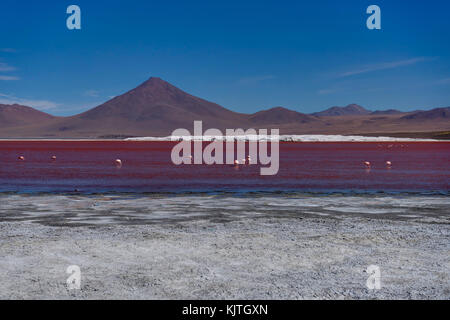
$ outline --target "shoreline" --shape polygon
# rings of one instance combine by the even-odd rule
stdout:
[[[55,139],[33,138],[26,138],[22,139],[18,138],[4,139],[0,138],[0,142],[170,142],[193,141],[213,142],[211,141],[228,142],[224,140],[208,137],[202,140],[193,138],[180,139],[178,138],[173,139],[165,137],[161,138],[155,137],[151,138],[138,138],[116,139]],[[449,143],[450,140],[425,139],[413,138],[374,137],[370,137],[362,136],[366,139],[357,139],[355,138],[330,140],[310,139],[299,140],[291,139],[280,139],[279,142],[288,143],[393,143],[397,142],[420,143],[426,142],[435,143]],[[247,142],[252,141],[272,142],[268,139],[255,140],[246,138],[242,139],[237,138],[233,141],[228,141],[231,143],[239,141],[243,141]]]
[[[388,133],[346,134],[286,134],[274,135],[274,137],[278,137],[280,142],[449,142],[448,136],[449,132],[432,132]],[[151,141],[155,142],[162,141],[203,141],[207,142],[216,141],[225,141],[228,139],[233,139],[233,141],[270,141],[273,139],[271,135],[248,135],[247,134],[234,136],[142,136],[124,136],[96,138],[46,138],[42,137],[26,138],[0,138],[0,142],[5,141],[38,141],[59,142],[63,141],[86,142],[100,142],[123,141]]]

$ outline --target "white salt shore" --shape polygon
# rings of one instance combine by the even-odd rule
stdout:
[[[450,234],[448,210],[449,198],[441,196],[394,196],[266,197],[249,197],[197,196],[128,198],[123,195],[111,196],[0,195],[0,299],[450,299]],[[67,285],[67,266],[77,265],[81,272],[81,290],[68,290]],[[369,276],[366,270],[369,265],[377,265],[380,269],[381,290],[369,290],[366,285]]]
[[[423,141],[439,141],[441,140],[427,139],[406,138],[388,137],[379,136],[381,137],[356,136],[332,135],[281,135],[277,136],[265,135],[238,135],[236,136],[177,136],[155,137],[137,137],[124,139],[127,141],[225,141],[228,139],[231,141],[275,141],[278,139],[279,141],[296,142],[400,142]]]

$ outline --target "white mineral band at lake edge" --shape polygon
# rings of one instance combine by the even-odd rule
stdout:
[[[183,136],[181,137],[177,136],[155,137],[136,137],[123,139],[126,141],[178,141],[182,140],[185,141],[225,141],[228,139],[233,139],[236,141],[270,141],[274,140],[285,142],[424,142],[447,141],[445,140],[426,139],[414,138],[381,137],[358,136],[330,135],[281,135],[277,136],[265,135],[244,135],[242,136]]]
[[[448,140],[436,139],[412,138],[384,137],[355,136],[333,135],[279,135],[279,141],[282,142],[448,142]],[[0,139],[0,141],[54,141],[83,142],[119,141],[178,141],[182,140],[187,141],[226,141],[227,137],[225,136],[202,136],[198,137],[192,136],[175,137],[171,136],[166,136],[164,137],[134,137],[122,139],[108,139],[102,138],[94,139],[84,139],[78,138],[74,139],[54,138],[56,139],[42,138],[14,138]],[[270,136],[258,136],[257,140],[256,140],[255,136],[234,136],[235,141],[269,141]]]

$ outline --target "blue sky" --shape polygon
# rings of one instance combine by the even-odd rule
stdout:
[[[190,93],[220,104],[235,111],[251,113],[268,107],[281,106],[307,113],[322,110],[331,106],[357,103],[371,109],[395,108],[405,110],[450,106],[450,1],[351,0],[341,1],[248,1],[244,0],[210,1],[83,1],[28,1],[2,0],[0,6],[0,103],[18,102],[58,115],[70,115],[86,110],[133,88],[152,76],[158,76]],[[82,30],[66,29],[66,8],[72,4],[80,5],[82,15]],[[368,30],[366,26],[366,7],[376,3],[381,9],[381,30]]]

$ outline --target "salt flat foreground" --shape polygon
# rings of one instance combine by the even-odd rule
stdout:
[[[319,211],[309,215],[299,212],[292,214],[247,214],[231,219],[222,219],[216,214],[205,219],[185,219],[126,224],[125,218],[121,223],[74,224],[64,223],[52,224],[18,216],[13,211],[27,210],[24,206],[2,207],[0,228],[0,299],[179,299],[370,299],[374,298],[385,299],[450,299],[450,218],[444,214],[420,216],[421,202],[414,209],[406,206],[401,216],[391,218],[381,215],[348,214],[321,216]],[[81,270],[81,290],[68,290],[66,284],[66,267],[77,264]],[[381,273],[381,290],[369,290],[365,284],[369,275],[364,271],[371,264],[379,266]],[[65,217],[69,219],[77,217],[76,208],[69,203]],[[129,207],[120,209],[122,215],[133,212],[131,202]],[[15,216],[17,221],[5,219],[8,215]]]

